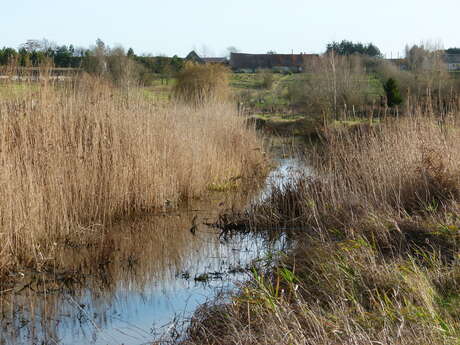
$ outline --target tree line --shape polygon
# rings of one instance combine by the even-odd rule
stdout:
[[[36,67],[46,62],[51,62],[55,67],[62,68],[83,68],[93,72],[95,64],[94,61],[98,59],[101,60],[101,54],[108,58],[113,52],[119,55],[123,50],[123,55],[138,63],[150,73],[169,75],[182,69],[184,65],[184,60],[176,55],[172,57],[160,56],[148,56],[136,55],[131,47],[126,53],[121,47],[116,47],[112,49],[106,46],[102,40],[98,39],[94,47],[88,48],[78,48],[72,45],[57,45],[45,40],[29,40],[17,49],[9,47],[0,48],[0,65],[15,64],[22,67]]]

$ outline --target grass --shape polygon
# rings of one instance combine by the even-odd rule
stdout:
[[[292,74],[270,73],[265,71],[261,73],[228,73],[229,90],[240,104],[240,109],[249,117],[249,121],[254,122],[267,133],[286,136],[316,136],[321,135],[324,119],[322,114],[306,114],[302,108],[296,105],[295,101],[290,100],[289,89],[303,82],[311,76],[307,74]],[[143,89],[143,95],[148,101],[160,104],[166,104],[170,102],[176,86],[176,79],[171,79],[164,83],[159,79],[155,79],[153,84]],[[331,120],[328,126],[337,127],[358,125],[369,120],[358,116],[353,116],[352,108],[347,119],[339,120]],[[381,86],[375,78],[369,76],[369,97],[381,96]],[[268,73],[273,79],[273,83],[268,87],[263,86],[264,78]]]
[[[0,97],[3,99],[11,99],[20,98],[30,93],[38,90],[37,86],[32,84],[15,82],[8,82],[6,83],[0,83]]]
[[[22,89],[20,95],[0,98],[0,159],[2,166],[0,177],[0,276],[23,267],[38,268],[53,262],[54,244],[67,240],[83,242],[93,224],[112,224],[123,218],[130,217],[169,205],[177,205],[188,200],[205,197],[210,183],[223,184],[236,176],[253,176],[263,171],[264,159],[259,149],[261,143],[254,130],[249,129],[230,103],[208,103],[197,109],[175,104],[163,105],[148,102],[142,93],[115,88],[100,80],[87,77],[77,81],[72,85],[55,86],[46,82]]]
[[[322,147],[310,151],[308,156],[316,177],[300,176],[279,189],[275,188],[269,198],[244,212],[221,217],[238,228],[265,231],[271,236],[276,227],[293,241],[292,249],[267,271],[253,272],[253,277],[229,303],[216,302],[199,309],[192,321],[184,344],[414,344],[460,344],[460,316],[458,309],[460,290],[460,212],[460,140],[457,134],[457,115],[452,113],[444,123],[433,117],[418,113],[409,117],[383,120],[379,126],[361,127],[351,130],[329,130]]]

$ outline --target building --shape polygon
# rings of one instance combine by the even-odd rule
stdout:
[[[392,59],[387,59],[385,60],[395,65],[401,70],[409,70],[409,67],[406,59],[402,58],[390,58]]]
[[[205,62],[203,63],[220,64],[228,64],[228,59],[225,57],[202,57],[204,58],[200,58]]]
[[[193,50],[185,57],[185,60],[189,62],[193,62],[197,63],[202,64],[204,63],[203,59]]]
[[[445,54],[444,56],[444,60],[447,66],[449,72],[451,72],[460,71],[460,54]]]
[[[234,71],[252,71],[254,72],[259,69],[273,69],[283,71],[301,72],[306,64],[313,59],[319,56],[315,54],[257,54],[235,53],[231,53],[230,60],[230,65]]]
[[[197,63],[202,64],[228,64],[228,59],[225,57],[200,57],[195,51],[191,51],[186,57],[185,60],[188,61]]]

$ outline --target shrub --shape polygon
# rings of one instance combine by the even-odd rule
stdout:
[[[338,116],[341,110],[350,109],[354,106],[366,105],[373,102],[372,88],[369,81],[369,75],[367,75],[363,66],[361,57],[357,56],[338,56],[331,54],[317,58],[310,63],[296,81],[288,86],[288,97],[291,102],[303,106],[306,113],[317,115],[322,114]]]
[[[274,77],[272,72],[268,70],[264,70],[260,72],[259,73],[259,81],[262,88],[267,89],[271,89],[274,83]]]
[[[397,83],[393,78],[389,78],[384,85],[384,89],[386,94],[387,101],[387,105],[390,107],[396,106],[401,104],[403,100],[398,87]]]
[[[226,101],[230,98],[229,75],[229,71],[227,67],[217,64],[200,64],[188,63],[181,72],[178,73],[176,83],[173,92],[175,99],[186,104],[199,105],[209,101]]]

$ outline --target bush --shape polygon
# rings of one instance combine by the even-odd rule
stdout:
[[[387,101],[387,105],[390,107],[396,106],[401,104],[403,100],[399,90],[399,88],[396,82],[393,78],[391,78],[387,80],[388,81],[384,84],[384,88],[386,95]]]
[[[203,65],[191,63],[188,63],[182,71],[178,73],[176,84],[173,91],[175,99],[186,104],[198,105],[212,100],[215,101],[225,101],[230,98],[229,75],[229,71],[227,67],[217,64],[207,64]]]
[[[304,73],[293,83],[288,86],[288,98],[292,102],[303,107],[308,114],[322,114],[338,116],[341,111],[354,107],[372,103],[374,95],[373,90],[369,81],[369,77],[364,68],[361,57],[357,56],[343,56],[327,55],[318,58],[308,65]]]
[[[273,85],[274,81],[273,73],[271,71],[267,70],[264,70],[260,72],[259,81],[260,79],[260,86],[265,89],[271,89]]]

